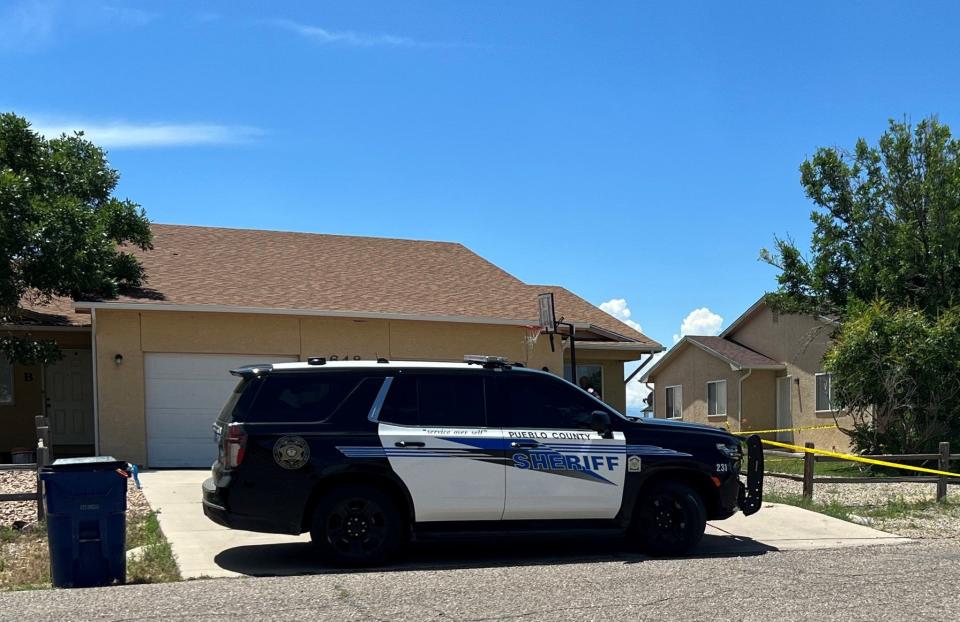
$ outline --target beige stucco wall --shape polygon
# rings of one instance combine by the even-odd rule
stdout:
[[[33,448],[37,444],[35,417],[44,414],[43,377],[43,367],[39,365],[24,365],[13,363],[14,404],[0,406],[0,453],[5,453],[15,447]],[[43,339],[53,339],[61,348],[74,349],[88,349],[92,346],[90,333],[86,331],[44,331],[30,332],[30,338]],[[23,337],[26,333],[22,331],[0,331],[1,335]]]
[[[328,318],[273,315],[112,310],[99,309],[95,314],[98,388],[99,434],[102,453],[142,464],[147,462],[144,375],[144,354],[151,352],[281,355],[296,356],[303,360],[309,356],[374,358],[382,355],[392,360],[434,360],[461,361],[466,354],[497,355],[524,362],[537,370],[546,367],[553,373],[562,375],[565,351],[559,339],[551,352],[548,338],[541,336],[533,346],[526,341],[527,331],[523,327],[481,324]],[[622,360],[601,360],[604,370],[604,398],[621,412],[626,411]],[[123,362],[118,366],[114,361],[116,354],[122,354]]]
[[[654,398],[655,416],[659,418],[666,418],[666,387],[682,385],[682,417],[684,421],[724,426],[728,420],[735,421],[739,403],[737,393],[737,383],[740,373],[732,370],[728,364],[696,347],[687,343],[679,346],[681,349],[670,362],[650,378],[650,383],[654,384],[656,393]],[[707,381],[727,380],[727,416],[707,417]]]
[[[833,423],[835,413],[841,426],[846,425],[850,418],[839,413],[816,411],[816,395],[815,374],[823,371],[822,360],[831,344],[831,336],[835,326],[807,315],[775,313],[765,306],[756,312],[727,337],[737,342],[785,364],[787,369],[776,376],[791,375],[791,411],[794,427],[816,426]],[[793,433],[793,442],[801,445],[808,441],[814,442],[817,447],[845,451],[850,447],[848,437],[838,430],[810,430]],[[772,416],[768,426],[751,426],[755,429],[776,428],[775,383],[773,387]]]
[[[776,425],[776,385],[775,378],[779,372],[770,370],[753,370],[742,384],[743,399],[742,420],[739,428],[736,422],[731,421],[731,430],[739,429],[745,431],[750,430],[773,429]],[[737,372],[743,374],[748,372]]]

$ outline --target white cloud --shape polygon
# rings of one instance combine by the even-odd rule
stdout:
[[[626,300],[622,298],[615,298],[600,304],[599,308],[638,331],[643,332],[640,324],[635,321],[630,319],[632,314]]]
[[[693,310],[682,320],[679,334],[673,335],[673,342],[677,343],[684,335],[718,335],[723,324],[723,318],[706,307],[702,307]],[[638,381],[639,376],[643,376],[643,371],[626,385],[627,414],[631,416],[642,416],[642,410],[646,405],[644,401],[651,390],[644,384]],[[629,317],[629,310],[624,299],[615,299],[601,304],[601,309],[616,316],[626,310],[624,317]],[[667,352],[661,352],[653,355],[652,359],[644,368],[644,372],[649,371]],[[638,362],[625,364],[625,379],[640,364]]]
[[[58,34],[65,30],[87,33],[108,28],[136,28],[145,26],[155,20],[160,14],[135,7],[73,2],[65,2],[61,0],[23,0],[9,5],[0,12],[0,49],[19,51],[32,51],[44,47],[52,42]]]
[[[684,335],[719,335],[723,322],[723,318],[706,307],[701,307],[690,312],[683,320],[680,327],[680,333],[673,336],[674,343],[677,343]]]
[[[430,41],[421,41],[409,37],[390,34],[375,34],[359,32],[351,30],[342,30],[338,31],[285,19],[266,20],[267,24],[289,31],[320,44],[331,45],[340,45],[356,47],[374,47],[378,46],[401,47],[465,47],[464,44]]]
[[[197,123],[189,124],[153,123],[141,124],[118,121],[106,123],[75,121],[65,122],[40,120],[34,124],[33,129],[47,138],[57,137],[61,134],[83,131],[86,138],[102,147],[118,149],[131,148],[157,148],[182,146],[223,145],[243,143],[262,135],[263,131],[252,127]]]

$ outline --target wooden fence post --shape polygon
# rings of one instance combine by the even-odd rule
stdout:
[[[35,421],[38,439],[35,458],[37,470],[36,477],[37,503],[37,511],[38,521],[45,520],[43,501],[44,494],[43,483],[40,477],[40,470],[50,463],[50,444],[48,420],[46,416],[36,416]]]
[[[803,497],[809,500],[813,499],[814,486],[815,460],[815,454],[808,452],[804,452],[804,459],[803,484]],[[814,449],[814,442],[806,442],[805,447],[809,449]]]
[[[939,471],[950,471],[950,446],[949,442],[939,442]],[[937,490],[936,497],[937,501],[944,501],[947,495],[948,482],[946,476],[940,476],[937,485]]]

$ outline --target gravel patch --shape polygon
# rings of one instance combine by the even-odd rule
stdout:
[[[913,511],[906,516],[896,517],[866,517],[862,523],[879,530],[915,539],[947,539],[960,541],[960,486],[949,486],[947,498],[948,505]],[[932,483],[829,484],[816,483],[814,487],[814,501],[820,503],[836,502],[844,505],[866,508],[878,508],[895,501],[910,503],[936,500],[936,486]],[[802,483],[779,478],[765,477],[764,482],[764,494],[802,495]]]
[[[0,503],[0,527],[10,527],[28,525],[37,521],[37,507],[34,501],[25,502],[6,502]],[[34,471],[0,471],[0,493],[6,494],[34,492],[36,488],[36,475]],[[128,518],[143,515],[150,511],[149,505],[141,490],[136,489],[132,479],[128,480],[127,497]]]

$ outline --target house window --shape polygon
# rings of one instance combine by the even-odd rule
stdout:
[[[682,419],[682,386],[678,385],[666,387],[665,392],[666,417],[670,419]]]
[[[602,399],[603,378],[603,369],[601,364],[578,364],[575,378],[575,382],[579,387],[595,396],[599,399]],[[565,378],[570,378],[571,367],[568,363],[565,367]]]
[[[12,364],[4,357],[0,355],[0,405],[12,405],[14,401],[13,370]]]
[[[726,380],[719,380],[707,382],[707,392],[708,416],[725,416],[727,413],[727,399]]]
[[[828,373],[815,373],[816,391],[816,411],[821,412],[831,412],[835,409],[833,408],[832,387],[832,374]]]

